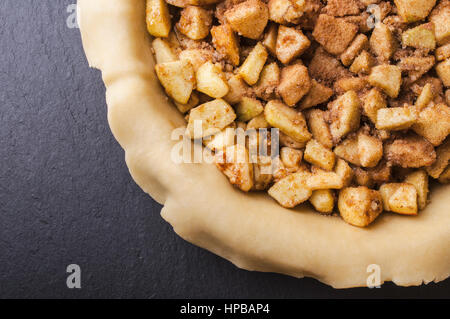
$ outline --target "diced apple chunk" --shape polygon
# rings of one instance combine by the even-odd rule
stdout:
[[[228,103],[233,104],[239,103],[242,99],[248,92],[250,88],[248,86],[242,79],[239,75],[233,75],[229,77],[228,81],[229,91],[226,96],[225,95],[223,99],[227,101]]]
[[[325,189],[341,189],[343,186],[343,181],[340,175],[335,172],[326,171],[317,167],[312,166],[312,173],[308,178],[307,183],[308,187],[312,190]]]
[[[333,137],[333,141],[336,142],[349,133],[355,130],[359,127],[360,121],[360,102],[357,94],[353,91],[348,91],[333,102],[332,101],[330,112],[331,110],[331,114],[332,122],[330,126],[330,132]]]
[[[333,90],[330,88],[320,83],[313,79],[311,79],[311,87],[307,94],[304,97],[300,103],[300,109],[306,109],[320,104],[328,101],[333,94]]]
[[[368,38],[364,34],[360,34],[355,37],[355,38],[349,47],[341,54],[340,58],[342,62],[345,66],[350,66],[358,54],[360,54],[362,50],[367,48],[368,46]]]
[[[308,130],[305,119],[303,114],[287,106],[280,101],[276,100],[272,100],[267,103],[264,111],[266,120],[271,126],[281,129],[279,130],[292,138],[298,142],[306,142],[311,139],[311,134]]]
[[[423,170],[417,170],[407,175],[405,179],[405,182],[410,184],[414,186],[416,188],[418,201],[418,205],[419,209],[423,209],[426,207],[427,203],[427,198],[429,189],[428,188],[428,174]]]
[[[220,65],[218,64],[214,64],[210,61],[207,62],[199,67],[196,73],[197,85],[197,90],[208,95],[209,96],[215,98],[222,98],[229,92],[229,88],[224,74]]]
[[[249,157],[247,149],[243,145],[235,144],[237,145],[230,146],[226,148],[225,152],[219,152],[216,156],[216,165],[229,179],[231,184],[236,186],[243,191],[247,192],[251,190],[253,186],[253,164],[249,162]]]
[[[276,47],[278,32],[278,26],[275,24],[271,23],[266,33],[262,42],[262,43],[270,53],[274,56],[276,56]]]
[[[168,6],[164,0],[147,0],[146,11],[147,30],[152,36],[159,37],[167,37],[171,29],[171,19],[169,11]]]
[[[416,48],[423,49],[434,50],[436,46],[436,42],[433,30],[434,28],[432,23],[428,23],[426,24],[420,25],[416,27],[409,29],[402,34],[402,42],[403,46],[410,46]]]
[[[267,24],[269,16],[269,11],[266,4],[259,0],[249,0],[237,4],[225,12],[225,17],[232,28],[242,36],[253,39],[258,39],[263,32]]]
[[[329,127],[325,120],[324,111],[317,109],[310,109],[306,114],[308,126],[314,138],[319,142],[325,147],[329,149],[333,148],[333,142]]]
[[[250,85],[254,85],[258,80],[261,72],[268,57],[268,53],[262,44],[258,43],[253,49],[240,68],[239,73],[246,82]]]
[[[436,49],[435,54],[437,62],[438,61],[442,61],[448,58],[450,58],[450,42]]]
[[[442,103],[437,104],[433,104],[425,108],[420,112],[416,122],[412,127],[415,132],[425,138],[435,146],[440,145],[446,138],[450,133],[450,107]]]
[[[432,177],[434,178],[438,178],[450,163],[450,140],[446,140],[445,142],[436,149],[436,160],[431,166],[427,167],[426,168],[427,173]]]
[[[173,62],[169,62],[158,64],[155,67],[156,74],[160,82],[165,89],[166,93],[176,101],[182,104],[188,103],[190,97],[195,84],[195,79],[194,70],[191,64],[185,61],[175,61]]]
[[[313,36],[317,42],[319,42],[330,54],[337,55],[343,53],[355,36],[359,28],[354,24],[346,22],[344,20],[335,18],[325,14],[320,14],[318,18],[313,32]]]
[[[417,215],[418,210],[417,197],[417,192],[416,188],[412,185],[407,183],[403,183],[400,187],[399,186],[389,199],[388,203],[390,211],[401,214],[408,215]]]
[[[276,90],[278,87],[280,80],[281,72],[279,67],[276,62],[272,62],[272,63],[265,65],[261,72],[259,80],[253,88],[256,95],[261,98],[265,100],[269,100],[273,99],[276,95]]]
[[[334,198],[333,191],[331,190],[318,190],[314,191],[309,199],[310,202],[318,212],[325,214],[330,214],[333,212],[334,206]]]
[[[247,122],[248,121],[262,113],[264,109],[262,104],[259,100],[252,98],[247,97],[243,97],[242,99],[236,107],[236,112],[239,121]]]
[[[308,38],[299,30],[293,28],[287,27],[280,25],[278,29],[278,33],[276,45],[276,56],[282,63],[287,64],[300,55],[310,46],[310,42]]]
[[[434,25],[434,31],[436,39],[439,44],[444,44],[450,37],[450,3],[447,1],[440,1],[440,2],[431,13],[429,19]],[[432,2],[435,0],[427,0]]]
[[[376,123],[377,121],[377,114],[378,110],[385,108],[386,108],[387,104],[386,100],[379,90],[375,88],[373,88],[367,93],[363,99],[363,109],[364,115],[365,115],[373,122],[371,123]]]
[[[381,140],[375,137],[366,134],[361,131],[358,135],[358,155],[360,162],[363,167],[375,167],[383,156],[383,145]]]
[[[395,51],[397,47],[394,37],[388,26],[382,23],[377,23],[372,34],[370,38],[370,46],[372,51],[383,61],[387,62],[391,58]]]
[[[179,55],[180,60],[184,60],[190,62],[196,72],[202,65],[209,61],[212,61],[213,57],[213,50],[201,49],[186,49],[182,51],[181,51]]]
[[[417,114],[415,108],[407,106],[405,107],[399,107],[383,108],[378,110],[377,115],[376,128],[382,130],[403,130],[408,128],[412,126],[416,122],[417,118]]]
[[[281,160],[286,167],[291,168],[298,168],[302,159],[303,155],[303,151],[288,147],[282,147],[280,150],[280,156]]]
[[[352,169],[348,163],[345,160],[338,158],[336,162],[335,171],[337,175],[341,178],[343,185],[343,187],[348,187],[351,183],[353,179],[354,175],[354,173]]]
[[[312,139],[307,143],[305,151],[304,156],[305,161],[329,171],[333,170],[335,163],[335,154],[330,150],[326,148],[319,142],[313,139]]]
[[[289,106],[294,106],[303,96],[307,94],[311,87],[311,81],[308,73],[308,69],[303,65],[298,63],[284,67],[281,71],[281,78],[279,86],[278,91],[284,102]]]
[[[359,157],[358,144],[358,140],[356,137],[352,136],[345,140],[335,147],[334,152],[337,156],[355,165],[360,166],[361,166],[361,163]]]
[[[349,69],[351,72],[355,73],[359,73],[368,74],[370,71],[375,62],[371,54],[367,51],[363,50],[354,60],[352,64]]]
[[[177,60],[178,60],[177,56],[174,51],[170,44],[167,40],[161,38],[157,38],[153,40],[152,45],[155,55],[156,63],[160,64],[162,63],[169,62],[173,62]]]
[[[370,84],[381,89],[391,97],[396,98],[400,91],[400,87],[402,82],[400,69],[394,65],[390,65],[384,64],[373,67],[369,76],[368,80]]]
[[[209,33],[212,23],[212,12],[197,6],[188,6],[181,11],[180,19],[177,25],[178,30],[189,38],[195,40],[199,40],[205,38]]]
[[[447,58],[446,60],[437,64],[435,68],[437,73],[439,77],[442,81],[445,87],[450,87],[450,58]]]
[[[178,102],[175,101],[175,105],[176,105],[178,109],[181,113],[185,113],[189,111],[198,105],[200,100],[198,95],[194,90],[191,95],[187,104],[182,104]]]
[[[379,192],[375,190],[372,190],[364,186],[358,187],[349,187],[340,191],[339,195],[338,206],[341,217],[349,224],[360,227],[365,227],[372,223],[381,213],[383,208],[381,196]]]
[[[403,21],[410,23],[422,20],[430,13],[436,2],[436,0],[394,0],[396,6],[399,14],[403,19]]]
[[[300,171],[287,176],[277,182],[268,190],[268,194],[284,207],[288,208],[292,208],[305,201],[312,195],[312,191],[307,187],[307,180],[310,173],[304,171]]]
[[[428,82],[423,88],[414,105],[420,113],[421,109],[422,110],[433,100],[434,96],[432,85]]]
[[[264,113],[263,113],[259,115],[250,120],[247,124],[247,129],[253,129],[268,128],[269,126],[269,125],[265,119]]]
[[[227,60],[234,66],[238,66],[240,61],[239,51],[239,41],[229,24],[222,24],[224,25],[215,26],[211,28],[212,42],[217,51],[224,55]]]
[[[200,138],[214,134],[220,131],[233,122],[236,118],[236,114],[231,106],[223,100],[217,99],[203,104],[195,108],[190,111],[189,122],[187,128],[191,138]]]

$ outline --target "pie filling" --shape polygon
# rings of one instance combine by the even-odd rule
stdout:
[[[362,227],[369,225],[384,211],[413,216],[427,205],[429,177],[443,184],[450,181],[450,83],[450,0],[327,0],[147,0],[146,19],[156,60],[155,71],[161,84],[180,112],[186,115],[188,137],[202,141],[216,165],[236,187],[246,192],[264,190],[283,207],[291,208],[307,201],[321,214],[338,214],[349,224]]]

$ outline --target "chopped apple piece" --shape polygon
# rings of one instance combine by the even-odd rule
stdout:
[[[287,27],[280,25],[278,29],[278,33],[276,45],[276,56],[282,63],[287,64],[300,55],[310,46],[310,42],[308,38],[299,30],[293,28]]]
[[[376,190],[372,190],[364,186],[358,187],[349,187],[341,190],[339,194],[338,207],[342,218],[349,224],[360,227],[365,227],[372,223],[381,213],[383,209],[382,201],[380,193]]]
[[[378,110],[382,109],[387,107],[387,103],[386,100],[379,90],[375,88],[372,88],[366,95],[363,100],[363,109],[364,115],[365,115],[373,122],[371,123],[376,123],[377,121],[377,114]]]
[[[338,145],[335,147],[334,152],[337,156],[355,165],[360,166],[361,166],[361,163],[359,157],[358,143],[358,139],[353,136],[346,139]]]
[[[268,57],[268,53],[262,44],[258,43],[253,49],[240,68],[239,73],[246,82],[250,85],[256,84],[259,78],[261,72]]]
[[[405,182],[410,184],[414,186],[416,188],[418,201],[418,205],[419,209],[423,209],[426,207],[427,203],[427,198],[429,189],[428,188],[428,174],[423,170],[417,170],[407,175],[405,179]]]
[[[155,55],[156,63],[160,64],[162,63],[169,62],[173,62],[178,60],[177,56],[172,48],[170,44],[167,40],[161,38],[157,38],[153,40],[152,45]]]
[[[268,128],[269,126],[269,125],[265,119],[265,115],[263,113],[259,115],[250,120],[247,124],[247,129],[253,129]]]
[[[388,26],[382,23],[377,23],[372,34],[370,38],[370,45],[371,49],[381,60],[386,62],[392,57],[395,52],[397,45],[394,37]]]
[[[287,176],[277,182],[268,190],[268,194],[284,207],[291,208],[296,206],[301,203],[306,201],[312,195],[312,191],[307,187],[307,180],[310,173],[305,171],[300,171]]]
[[[239,51],[239,41],[229,24],[222,24],[224,25],[215,26],[211,28],[212,42],[217,51],[224,55],[227,60],[234,66],[238,66],[240,61]]]
[[[326,148],[319,142],[313,139],[312,139],[307,143],[304,155],[304,159],[308,162],[324,169],[330,171],[334,168],[335,162],[335,154],[330,150]]]
[[[164,0],[147,0],[146,11],[147,30],[152,36],[159,37],[167,37],[171,29],[171,19],[169,11],[168,6]]]
[[[333,94],[333,90],[330,88],[320,83],[313,79],[311,79],[311,87],[307,94],[305,95],[300,104],[300,109],[305,109],[324,103],[329,100],[329,99]]]
[[[425,168],[427,172],[431,177],[435,178],[439,178],[440,176],[449,164],[450,162],[450,140],[448,140],[445,142],[436,149],[436,161],[430,166]]]
[[[314,191],[309,199],[310,202],[318,212],[325,214],[330,214],[333,212],[334,206],[334,198],[333,191],[331,190],[318,190]]]
[[[254,184],[253,181],[253,164],[249,162],[249,157],[247,149],[243,145],[236,144],[226,148],[225,152],[220,152],[216,155],[215,159],[216,165],[229,179],[231,184],[235,185],[243,191],[247,192],[251,190]]]
[[[295,106],[296,103],[301,100],[302,97],[307,94],[311,87],[311,81],[308,73],[308,69],[303,65],[298,63],[284,67],[281,71],[281,78],[280,83],[278,87],[278,91],[284,102],[289,106]]]
[[[187,127],[190,137],[195,139],[215,134],[231,124],[236,118],[236,114],[231,106],[223,100],[217,99],[203,104],[191,110]],[[196,126],[200,123],[199,127]]]
[[[197,71],[200,67],[201,66],[207,62],[213,60],[213,52],[212,50],[202,49],[186,49],[182,51],[181,51],[179,55],[180,60],[183,60],[188,61],[192,64],[194,71],[198,72]]]
[[[415,132],[425,138],[435,146],[440,145],[446,138],[450,133],[450,107],[442,103],[437,104],[433,104],[423,109],[419,114],[418,118],[416,122],[412,127]]]
[[[242,99],[243,97],[247,95],[250,89],[248,86],[242,79],[239,75],[232,75],[228,80],[229,91],[227,94],[223,99],[227,101],[228,103],[233,104],[239,103]]]
[[[261,98],[265,100],[269,100],[273,99],[276,95],[276,90],[278,87],[280,80],[281,72],[279,67],[276,62],[272,62],[272,63],[265,65],[261,72],[259,80],[253,88],[256,95]]]
[[[312,166],[312,174],[308,177],[307,182],[308,187],[312,190],[325,189],[341,189],[343,186],[343,181],[341,177],[337,173],[323,170],[317,167]]]
[[[349,47],[341,54],[340,58],[342,62],[345,66],[348,66],[352,64],[357,55],[361,53],[361,51],[368,48],[368,44],[369,42],[367,37],[363,34],[358,34],[355,38]]]
[[[423,88],[414,105],[420,113],[421,109],[422,110],[433,100],[434,96],[432,85],[428,82]]]
[[[375,137],[366,134],[361,131],[358,135],[358,155],[360,162],[363,167],[375,167],[383,157],[383,145],[381,140]]]
[[[373,67],[369,76],[368,80],[370,84],[381,89],[391,97],[396,98],[399,93],[402,80],[401,77],[401,72],[399,68],[394,65],[390,65],[384,64]]]
[[[423,49],[434,50],[436,46],[436,42],[433,29],[435,28],[431,22],[426,24],[420,25],[416,27],[409,29],[402,34],[402,42],[403,46],[410,46],[416,48]]]
[[[208,36],[212,23],[212,12],[197,6],[188,6],[181,11],[180,19],[177,25],[178,30],[189,38],[195,40],[200,40]]]
[[[307,122],[313,136],[313,137],[325,147],[329,149],[333,148],[333,142],[329,127],[325,120],[324,114],[325,112],[319,109],[310,109],[306,114]]]
[[[308,130],[305,119],[303,114],[287,106],[280,101],[276,100],[272,100],[267,103],[264,110],[265,114],[266,121],[272,126],[280,129],[284,133],[292,138],[298,142],[306,142],[311,139],[311,134]]]
[[[437,73],[439,77],[442,81],[445,87],[450,87],[450,58],[447,58],[446,60],[437,64],[435,68]]]
[[[416,122],[417,118],[417,114],[415,108],[408,106],[404,107],[399,107],[383,108],[378,110],[377,115],[376,128],[382,130],[403,130],[408,128],[412,126]]]
[[[358,31],[358,27],[354,23],[345,22],[344,20],[335,18],[325,14],[320,14],[314,27],[313,36],[317,42],[319,42],[329,53],[334,55],[338,55],[344,52],[347,48],[355,36]]]
[[[333,137],[333,141],[336,142],[349,133],[355,130],[359,127],[360,121],[360,102],[357,94],[353,91],[348,91],[333,102],[332,101],[330,112],[331,110],[331,114],[332,122],[330,126],[330,132]]]
[[[366,74],[370,73],[371,68],[375,63],[374,59],[371,54],[364,50],[354,59],[354,60],[352,64],[349,69],[351,72],[356,73],[361,73]]]
[[[155,65],[155,70],[158,78],[165,90],[167,94],[177,102],[184,104],[188,103],[190,97],[195,84],[195,79],[194,70],[191,64],[185,61],[176,61],[172,62],[167,62]]]
[[[418,210],[417,197],[417,192],[416,188],[412,185],[404,182],[401,186],[399,186],[389,199],[388,203],[390,211],[401,214],[408,215],[417,215]]]
[[[220,98],[225,96],[229,92],[229,88],[224,74],[220,65],[218,64],[213,64],[210,60],[198,68],[196,75],[197,83],[197,90],[208,95],[209,96],[215,98]]]
[[[436,2],[436,0],[394,0],[396,6],[399,14],[403,19],[403,21],[410,23],[422,20],[430,13]]]
[[[336,162],[335,173],[342,179],[343,187],[348,187],[351,183],[353,179],[354,175],[354,173],[352,169],[348,163],[345,160],[338,158]]]
[[[267,32],[264,37],[264,39],[262,43],[270,53],[274,56],[276,56],[276,47],[278,32],[278,26],[275,24],[271,23]]]
[[[253,39],[258,39],[263,32],[268,22],[269,16],[269,11],[267,5],[263,2],[259,0],[248,0],[235,5],[230,9],[225,12],[225,16],[228,22],[236,32],[245,37]]]
[[[280,156],[281,160],[286,167],[291,168],[299,168],[299,166],[303,156],[303,151],[288,147],[282,147],[280,150]]]
[[[431,13],[429,19],[434,25],[434,32],[436,39],[439,44],[444,44],[450,37],[450,5],[448,1],[440,1],[440,2]],[[430,2],[435,2],[435,0],[427,0]]]
[[[262,104],[259,100],[252,98],[247,97],[243,97],[241,101],[236,107],[236,112],[239,121],[247,122],[248,121],[262,113],[264,109]]]

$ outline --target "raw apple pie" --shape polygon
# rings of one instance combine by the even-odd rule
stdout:
[[[441,183],[450,182],[450,88],[450,1],[446,0],[327,0],[147,0],[146,20],[149,33],[154,37],[152,44],[156,60],[155,71],[161,84],[180,112],[186,114],[188,136],[200,140],[213,154],[217,166],[235,186],[245,192],[266,190],[283,207],[291,208],[308,201],[319,213],[328,214],[338,213],[348,223],[360,227],[368,226],[384,211],[413,216],[427,205],[429,177]],[[244,143],[237,143],[236,131],[244,132]],[[237,155],[244,160],[227,161]]]

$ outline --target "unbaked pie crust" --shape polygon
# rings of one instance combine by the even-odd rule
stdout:
[[[171,140],[171,133],[175,128],[185,125],[183,117],[167,98],[155,75],[150,39],[145,28],[145,0],[79,0],[80,25],[84,48],[90,65],[101,70],[106,89],[109,124],[115,137],[125,151],[127,164],[133,178],[141,188],[163,206],[161,216],[172,225],[176,233],[186,240],[225,258],[243,269],[287,274],[296,277],[311,277],[337,288],[365,286],[369,275],[368,266],[374,264],[380,266],[381,282],[392,281],[398,285],[407,286],[443,280],[450,276],[450,184],[435,187],[431,193],[431,203],[414,218],[384,213],[367,229],[351,227],[338,217],[320,215],[305,206],[293,210],[282,208],[266,194],[243,193],[231,186],[226,177],[211,164],[175,164],[170,156],[175,141]]]

